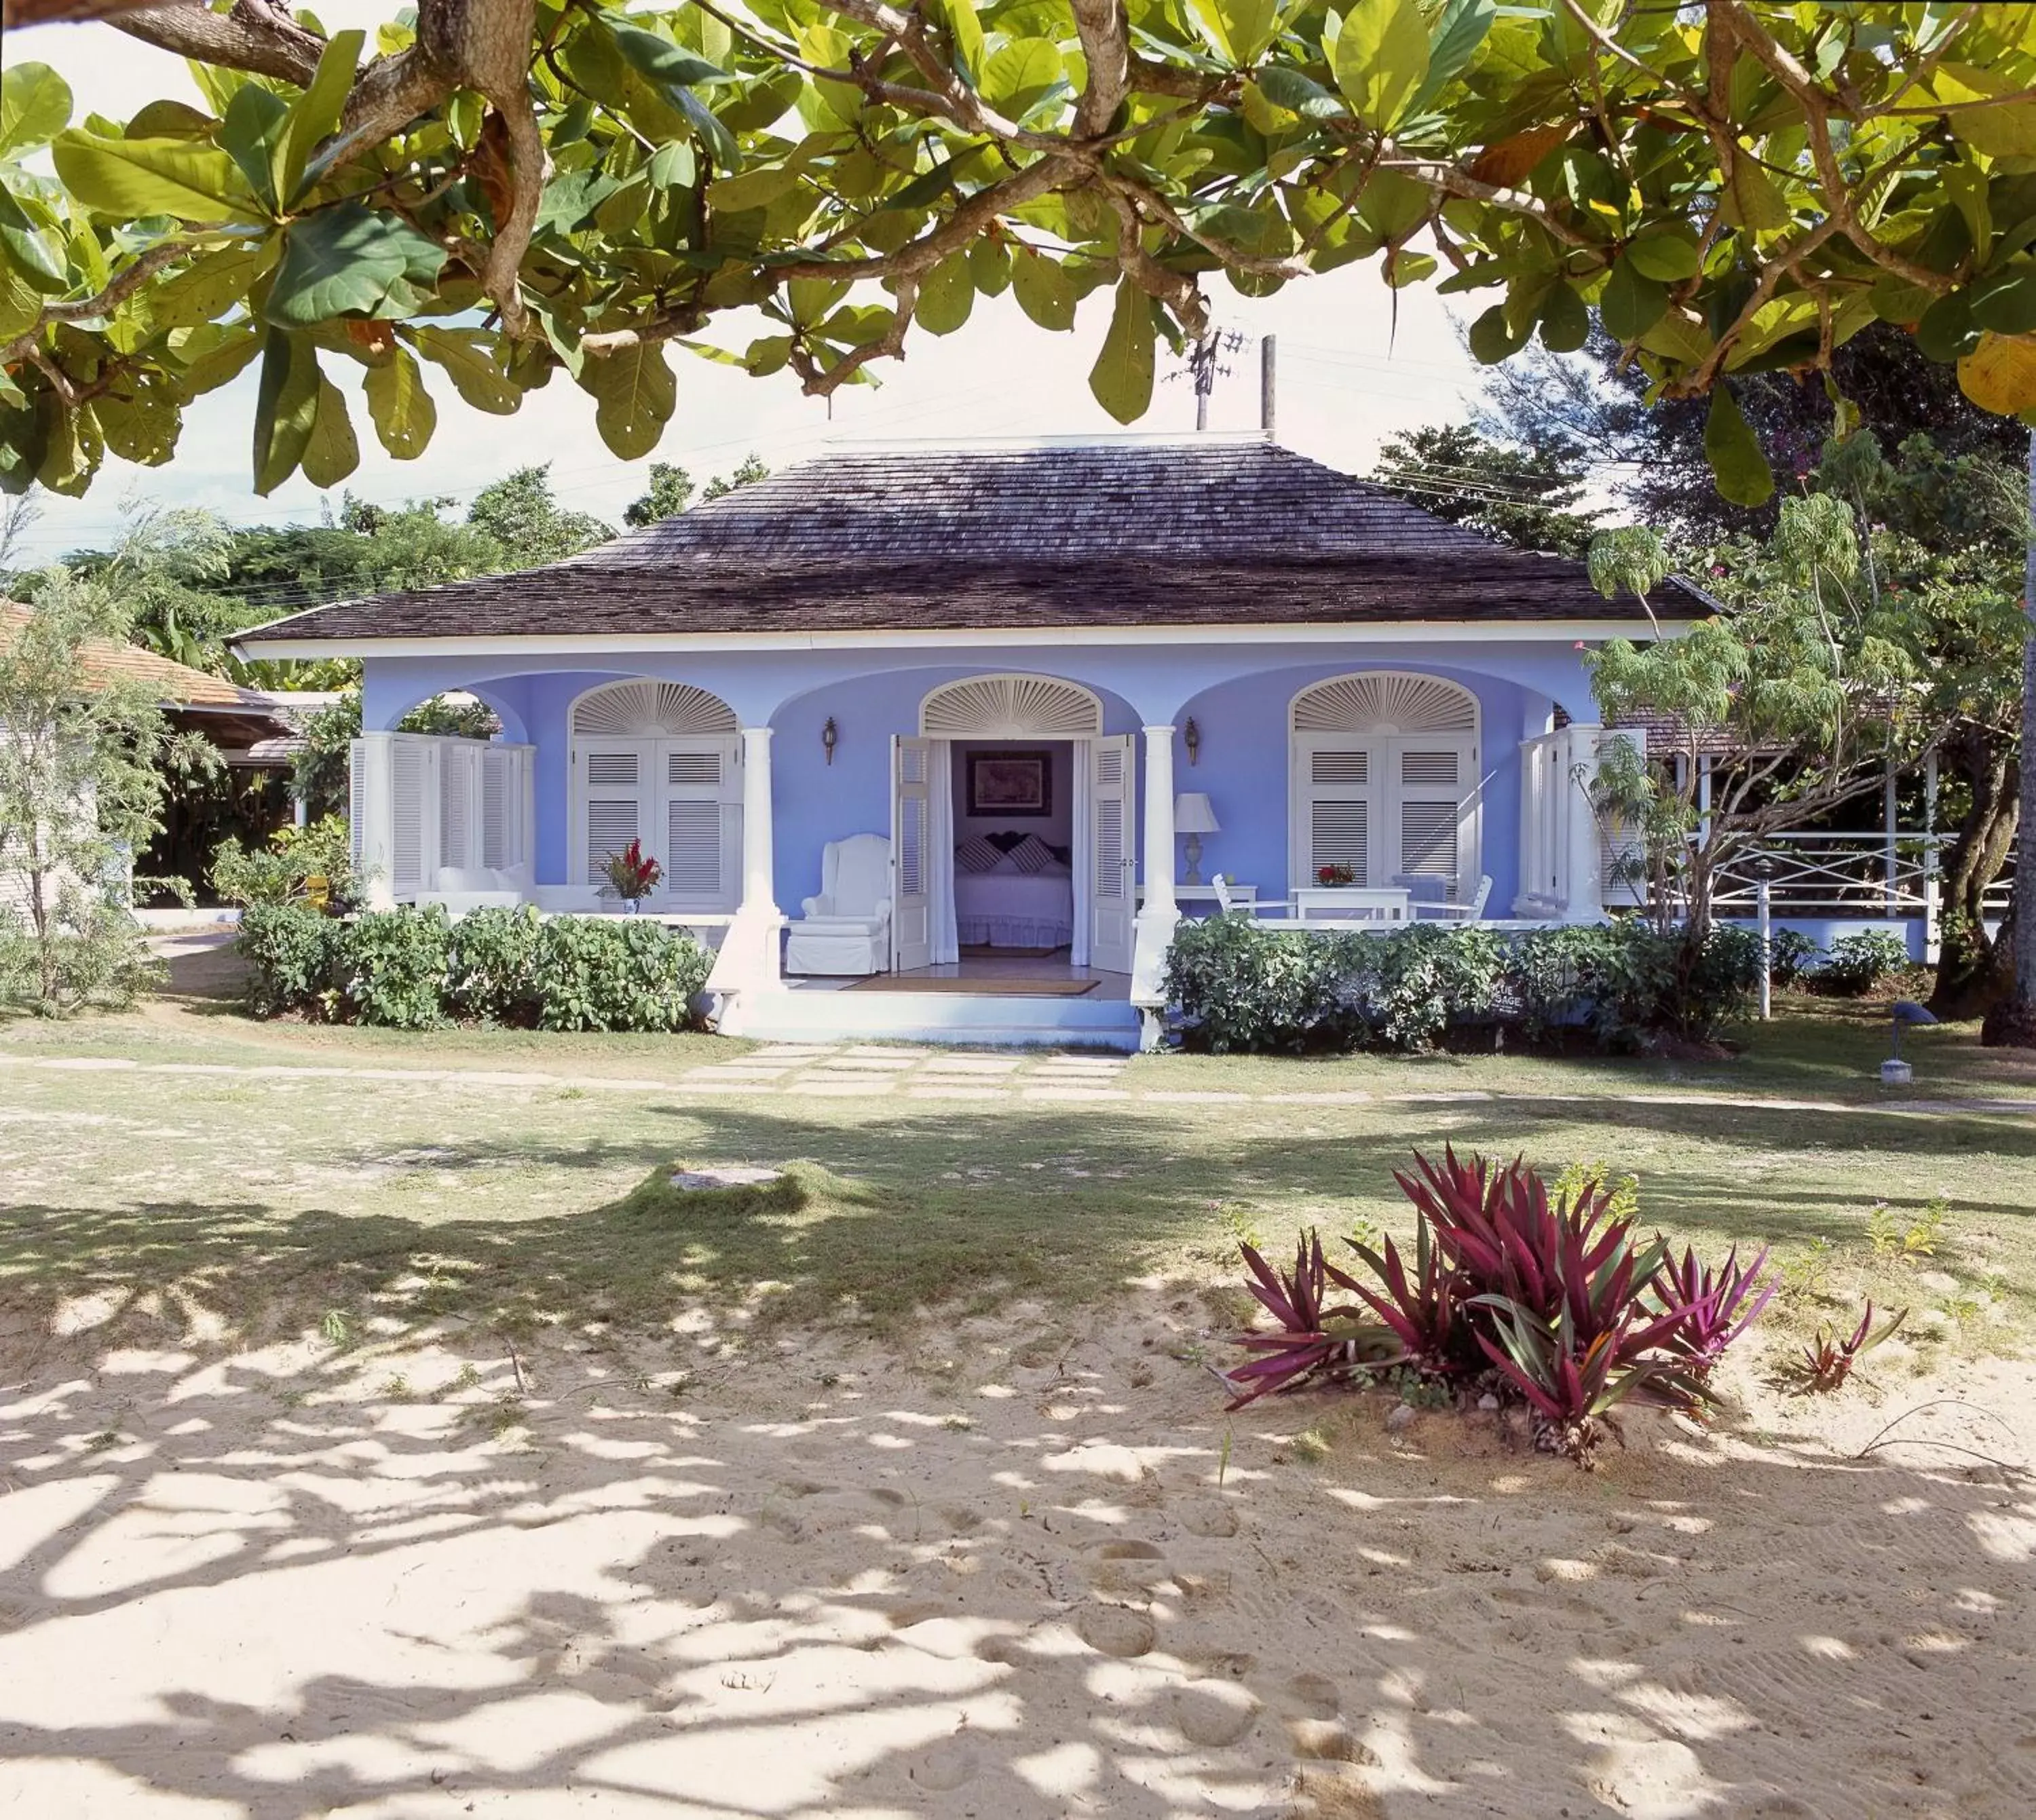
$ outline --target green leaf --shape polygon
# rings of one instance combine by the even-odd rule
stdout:
[[[52,158],[58,175],[74,200],[95,213],[124,220],[166,214],[193,221],[244,221],[260,213],[254,198],[226,152],[175,139],[115,139],[74,128],[60,135],[52,145]]]
[[[83,496],[104,456],[104,440],[91,405],[87,405],[74,410],[55,405],[36,479],[46,489],[70,497]]]
[[[579,231],[587,224],[598,207],[622,187],[616,179],[597,167],[556,176],[543,188],[534,232],[553,229],[567,234]],[[684,147],[690,161],[692,148],[684,141],[674,141]]]
[[[518,409],[521,394],[506,377],[477,331],[417,326],[406,332],[418,352],[446,371],[465,403],[475,409],[496,416],[511,414]]]
[[[965,324],[971,311],[976,288],[966,252],[952,254],[922,276],[914,319],[929,333],[939,337],[953,333]]]
[[[72,90],[58,71],[42,62],[10,63],[0,77],[0,158],[47,143],[68,125],[73,105]]]
[[[1154,383],[1156,345],[1151,307],[1146,294],[1125,277],[1118,284],[1111,323],[1090,377],[1091,391],[1106,411],[1121,424],[1138,420],[1149,407]]]
[[[447,256],[444,250],[393,214],[372,212],[349,201],[292,223],[285,235],[283,255],[270,288],[266,313],[270,322],[297,328],[346,315],[374,316],[396,285],[407,280],[425,284],[435,279]]]
[[[334,32],[323,51],[311,81],[289,111],[288,119],[277,145],[274,170],[277,190],[285,206],[294,206],[304,187],[312,149],[337,130],[347,98],[353,85],[366,35],[358,29]]]
[[[1742,147],[1735,156],[1730,180],[1719,193],[1719,213],[1726,223],[1755,232],[1769,232],[1786,227],[1793,219],[1792,209],[1773,177],[1755,161],[1752,154]]]
[[[2022,335],[2036,330],[2036,259],[2016,258],[1968,289],[1971,321],[1979,327],[2003,335]]]
[[[265,332],[253,323],[244,322],[229,326],[211,323],[172,332],[169,338],[173,347],[181,392],[187,398],[195,398],[230,382],[262,351]]]
[[[273,212],[281,205],[276,171],[277,145],[290,115],[290,107],[278,95],[255,84],[248,84],[235,92],[217,131],[218,143],[227,151],[255,194],[264,201]]]
[[[1019,119],[1065,77],[1065,66],[1058,45],[1041,38],[1018,38],[991,55],[983,73],[983,96],[1006,115]]]
[[[33,288],[46,293],[65,290],[70,284],[67,262],[62,247],[42,223],[33,217],[13,195],[0,189],[0,258]]]
[[[1264,51],[1277,31],[1279,10],[1278,0],[1188,0],[1188,11],[1208,44],[1234,68],[1248,69]]]
[[[1485,311],[1472,324],[1468,336],[1468,345],[1475,359],[1483,364],[1496,365],[1524,348],[1533,329],[1531,321],[1516,332],[1509,322],[1504,305],[1495,303]]]
[[[322,379],[313,346],[307,336],[271,330],[264,351],[254,428],[254,482],[255,492],[266,496],[297,469],[315,428]]]
[[[1917,345],[1928,358],[1943,364],[1966,357],[1978,347],[1982,330],[1974,321],[1968,294],[1956,291],[1939,298],[1925,311],[1915,326],[1914,335]]]
[[[1668,296],[1665,285],[1641,273],[1631,259],[1623,254],[1614,266],[1598,301],[1605,330],[1623,343],[1635,342],[1658,322],[1668,307]]]
[[[1374,130],[1389,133],[1425,83],[1431,66],[1429,32],[1416,0],[1359,0],[1342,18],[1333,42],[1325,31],[1325,43],[1339,88],[1355,113]]]
[[[10,262],[0,259],[0,341],[9,341],[34,327],[40,318],[43,301],[43,294],[17,271]]]
[[[1714,388],[1704,434],[1705,450],[1721,495],[1730,503],[1755,508],[1766,503],[1775,491],[1772,471],[1755,436],[1727,385],[1721,382]]]
[[[680,139],[661,146],[650,159],[647,169],[648,180],[654,187],[662,189],[691,187],[696,180],[696,163],[694,148],[690,143]]]
[[[1469,63],[1490,32],[1497,10],[1495,0],[1448,0],[1436,22],[1431,40],[1428,74],[1416,98],[1416,106],[1426,104]]]
[[[1665,284],[1678,283],[1695,276],[1701,266],[1699,246],[1695,236],[1684,229],[1665,224],[1645,229],[1628,243],[1623,255],[1639,277]]]
[[[579,382],[597,399],[596,425],[604,443],[619,459],[637,459],[654,450],[676,406],[676,381],[662,347],[654,343],[640,343],[608,355],[588,358]]]
[[[699,85],[733,82],[737,78],[716,65],[688,53],[656,33],[609,18],[603,21],[624,58],[642,75],[667,92],[675,101],[680,93]]]
[[[1299,70],[1284,65],[1271,64],[1257,72],[1253,80],[1269,101],[1304,119],[1319,120],[1344,116],[1348,111],[1341,98]]]
[[[1055,332],[1073,330],[1077,296],[1066,274],[1057,263],[1022,247],[1015,252],[1012,267],[1012,288],[1020,307],[1027,318],[1040,327]]]
[[[752,168],[737,175],[718,178],[709,191],[710,202],[717,210],[728,214],[768,207],[797,185],[801,175],[801,161],[796,158],[789,162]]]
[[[408,349],[398,345],[390,360],[368,368],[364,385],[370,414],[383,448],[395,460],[409,460],[420,454],[427,446],[435,427],[435,406],[424,384],[420,365]]]
[[[154,382],[138,382],[103,395],[95,401],[95,413],[109,451],[121,458],[143,466],[162,465],[172,458],[181,425],[180,412],[171,384],[159,379]]]
[[[342,392],[321,374],[317,387],[313,425],[300,458],[304,474],[315,485],[324,489],[338,484],[353,473],[359,464],[359,447]]]
[[[727,171],[739,169],[742,159],[733,135],[699,97],[688,91],[681,90],[673,96],[681,113],[699,134],[714,161]]]
[[[1011,285],[1011,255],[1004,243],[982,238],[972,243],[967,250],[968,265],[976,291],[987,296],[999,296]]]
[[[781,334],[760,337],[751,342],[741,363],[752,377],[764,377],[782,370],[788,363],[792,345],[792,337]]]
[[[1580,294],[1567,283],[1558,283],[1552,289],[1540,318],[1540,336],[1544,346],[1552,353],[1572,352],[1582,347],[1589,337],[1589,314]]]
[[[935,0],[936,12],[943,17],[956,55],[955,59],[961,73],[974,85],[979,84],[986,56],[983,29],[973,0]]]
[[[229,247],[203,255],[148,295],[149,318],[159,328],[193,326],[209,322],[247,299],[256,281],[276,262],[281,236],[273,234],[254,244]]]

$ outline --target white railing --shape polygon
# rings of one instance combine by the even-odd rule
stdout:
[[[1761,859],[1771,861],[1769,884],[1773,914],[1778,916],[1894,918],[1935,911],[1942,837],[1910,831],[1851,833],[1787,833],[1768,836],[1758,852],[1741,853],[1721,868],[1714,888],[1714,906],[1723,915],[1751,914],[1756,906]]]

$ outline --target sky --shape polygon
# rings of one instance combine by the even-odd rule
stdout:
[[[420,458],[398,463],[379,447],[353,373],[331,375],[348,391],[363,458],[346,490],[378,504],[449,496],[462,501],[514,467],[546,462],[562,500],[619,524],[624,507],[647,488],[650,460],[677,462],[700,482],[755,453],[775,469],[843,440],[1107,435],[1120,428],[1092,398],[1086,381],[1109,321],[1107,290],[1085,300],[1072,333],[1048,334],[1021,315],[1011,296],[978,299],[968,323],[945,338],[913,333],[903,361],[879,363],[882,387],[846,387],[831,401],[804,397],[789,371],[760,380],[677,349],[678,408],[658,449],[634,464],[611,457],[594,432],[594,401],[561,372],[507,418],[466,408],[435,368],[425,368],[439,411],[437,432]],[[1288,284],[1272,298],[1245,299],[1216,276],[1207,280],[1216,325],[1245,337],[1211,401],[1212,430],[1259,428],[1259,338],[1276,337],[1276,436],[1288,446],[1352,473],[1368,469],[1383,439],[1422,424],[1461,420],[1477,388],[1476,371],[1446,302],[1419,288],[1396,298],[1377,278],[1376,262]],[[126,500],[209,507],[236,523],[317,522],[325,496],[298,477],[264,499],[251,491],[250,453],[256,373],[189,408],[176,454],[168,465],[144,470],[109,458],[82,500],[39,495],[42,515],[24,535],[17,561],[25,566],[111,541]],[[8,57],[52,64],[73,86],[75,119],[92,110],[123,119],[159,95],[198,99],[181,62],[100,24],[44,26],[8,36]],[[1184,371],[1162,379],[1141,432],[1192,431],[1195,398]],[[319,9],[328,29],[375,25],[394,6],[334,0]],[[737,318],[722,318],[700,338],[741,349],[752,332]]]

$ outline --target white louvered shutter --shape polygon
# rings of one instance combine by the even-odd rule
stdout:
[[[651,752],[645,743],[625,744],[584,744],[579,748],[585,883],[598,889],[605,884],[609,860],[646,835],[643,802]]]
[[[1374,823],[1374,774],[1370,751],[1363,746],[1339,745],[1312,748],[1305,752],[1305,863],[1302,883],[1313,884],[1323,867],[1348,866],[1358,886],[1371,884],[1371,846]]]
[[[368,741],[358,738],[349,742],[349,825],[351,864],[357,876],[368,871],[367,846],[371,783],[370,747]]]
[[[432,857],[428,850],[428,813],[427,784],[430,769],[429,741],[426,737],[397,734],[389,739],[391,808],[390,886],[395,895],[413,895],[426,887],[425,872]]]
[[[662,743],[658,748],[662,805],[659,828],[664,850],[654,855],[664,868],[663,891],[674,906],[707,910],[733,908],[737,895],[741,858],[741,792],[737,739],[722,738]]]
[[[1397,755],[1399,790],[1397,861],[1388,876],[1417,876],[1445,880],[1452,900],[1460,895],[1466,820],[1472,784],[1470,754],[1463,748],[1424,744],[1403,745]]]
[[[438,794],[438,866],[465,871],[475,864],[477,782],[484,748],[476,741],[447,739],[437,747]]]

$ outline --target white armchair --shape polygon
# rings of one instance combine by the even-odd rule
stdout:
[[[534,889],[528,867],[518,867],[504,869],[440,868],[435,876],[435,889],[418,894],[419,905],[439,904],[454,915],[482,907],[513,907],[533,898]]]
[[[877,834],[862,834],[828,844],[824,850],[821,893],[802,900],[803,920],[791,924],[784,967],[790,974],[866,975],[888,970],[890,942],[890,842]]]

